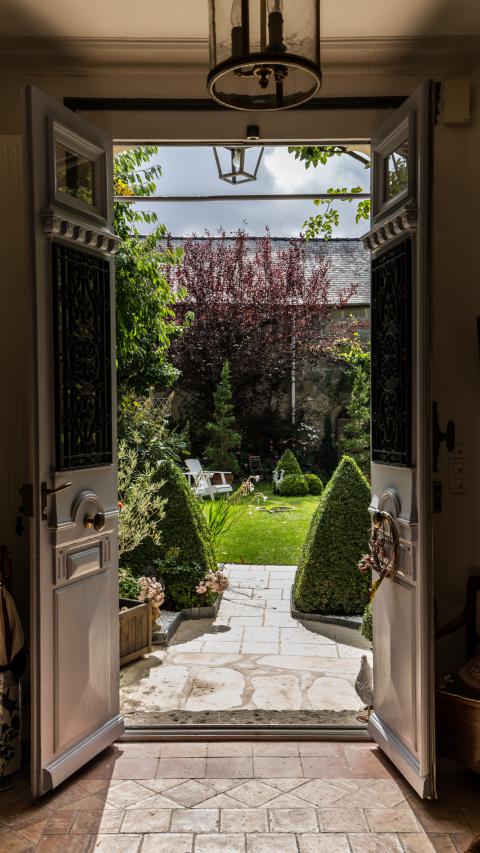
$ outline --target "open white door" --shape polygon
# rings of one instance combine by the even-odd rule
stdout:
[[[117,494],[116,471],[114,253],[118,242],[112,231],[112,140],[67,109],[31,87],[27,91],[27,107],[34,314],[35,318],[33,434],[35,442],[31,532],[32,784],[35,795],[56,786],[120,735],[124,729],[119,713],[118,591],[117,578]]]
[[[435,797],[434,708],[434,671],[433,664],[434,630],[431,542],[431,437],[429,239],[430,229],[430,153],[433,119],[432,84],[426,82],[389,118],[372,141],[373,177],[372,229],[363,240],[372,253],[372,509],[383,509],[394,515],[400,539],[399,572],[393,580],[385,579],[375,598],[374,635],[374,709],[368,731],[421,797]]]

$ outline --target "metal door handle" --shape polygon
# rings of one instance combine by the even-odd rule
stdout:
[[[42,481],[41,486],[41,516],[42,520],[47,520],[48,516],[47,505],[47,496],[54,495],[70,487],[73,484],[70,482],[65,483],[55,488],[47,488],[47,483]]]

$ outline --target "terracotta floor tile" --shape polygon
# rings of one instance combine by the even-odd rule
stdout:
[[[218,809],[195,809],[193,810],[186,809],[182,810],[172,810],[171,827],[172,832],[188,832],[203,833],[218,832],[220,820]]]
[[[280,777],[278,778],[300,777],[303,775],[302,766],[299,758],[291,757],[277,757],[273,756],[267,757],[254,756],[254,775],[258,778],[271,778]]]
[[[241,834],[226,834],[224,835],[211,835],[197,836],[195,840],[195,853],[244,853],[245,849],[245,837]]]
[[[343,799],[346,795],[346,791],[338,786],[326,780],[318,779],[311,779],[304,784],[294,789],[294,793],[295,797],[300,798],[318,807],[326,807],[333,804],[337,801]]]
[[[318,822],[316,813],[314,808],[294,809],[283,808],[281,809],[272,809],[268,809],[270,824],[270,830],[273,832],[313,832],[318,831]]]
[[[396,853],[400,853],[403,849],[399,839],[397,835],[388,833],[382,834],[375,834],[349,833],[349,839],[353,853]]]
[[[194,836],[190,833],[170,833],[163,835],[145,834],[141,850],[143,853],[192,853]]]
[[[99,835],[93,840],[92,850],[96,853],[137,853],[140,847],[142,839],[142,835],[132,835],[121,834],[117,835]]]
[[[121,758],[117,760],[113,769],[112,778],[117,779],[133,780],[138,779],[153,779],[157,776],[158,759],[154,758],[138,757],[140,758]]]
[[[208,743],[208,757],[251,757],[252,753],[252,743],[247,741],[243,742],[226,742]]]
[[[229,795],[237,800],[246,806],[252,807],[260,806],[278,796],[278,790],[262,781],[254,779],[251,779],[233,788],[229,791]]]
[[[459,833],[468,832],[470,828],[463,813],[459,810],[448,810],[440,803],[434,803],[428,808],[415,809],[415,815],[426,833]]]
[[[344,746],[342,743],[319,741],[317,742],[302,742],[298,744],[298,748],[300,756],[333,756],[344,757]]]
[[[125,808],[152,796],[152,790],[133,780],[128,780],[115,787],[108,791],[106,801],[106,805],[112,808]]]
[[[0,850],[4,853],[25,853],[33,850],[33,843],[15,831],[10,829],[0,832]]]
[[[19,830],[19,834],[24,837],[29,841],[37,844],[43,834],[43,830],[46,824],[46,820],[43,820],[36,823],[30,825]]]
[[[299,748],[297,743],[293,742],[255,742],[253,745],[253,755],[256,757],[267,757],[271,756],[284,757],[292,756],[297,757],[299,753]]]
[[[390,808],[366,809],[365,814],[369,825],[372,832],[385,833],[394,832],[416,832],[421,831],[421,827],[410,808],[408,807],[401,807],[399,808]]]
[[[257,835],[253,834],[246,837],[247,847],[247,853],[298,853],[298,849],[295,836],[294,834]]]
[[[368,831],[369,829],[363,810],[352,808],[347,809],[340,807],[334,808],[319,808],[318,812],[320,828],[322,832],[356,832]]]
[[[220,828],[221,832],[233,833],[242,832],[247,833],[258,832],[267,833],[269,828],[267,810],[258,808],[246,809],[236,808],[238,809],[222,809],[220,813]]]
[[[350,853],[350,846],[346,834],[338,833],[332,834],[322,833],[320,834],[299,834],[297,836],[300,853]]]
[[[426,834],[420,833],[400,833],[400,839],[404,849],[405,853],[435,853],[435,851],[442,848],[437,847],[431,839]],[[455,849],[454,845],[450,840],[447,835],[443,835],[440,843],[444,845],[446,841],[449,847],[442,846],[444,851],[450,850],[454,853]]]
[[[250,778],[253,774],[253,763],[251,757],[235,757],[231,758],[225,757],[207,758],[206,767],[206,778]]]
[[[187,807],[194,806],[215,795],[216,791],[212,786],[197,780],[187,780],[169,789],[167,793],[168,798],[181,805]]]
[[[159,833],[168,831],[170,823],[171,810],[165,809],[132,809],[127,811],[126,809],[121,827],[121,833]]]
[[[79,835],[60,836],[56,835],[48,836],[43,835],[35,849],[35,853],[86,853],[89,851],[91,842],[91,835]],[[130,853],[125,850],[124,853]]]
[[[74,812],[65,812],[57,811],[46,821],[43,835],[64,835],[69,832],[73,822],[74,816]]]
[[[336,778],[351,778],[353,775],[352,769],[343,757],[335,756],[301,756],[301,765],[303,769],[304,776],[308,778],[319,778],[323,779]]]
[[[166,744],[159,741],[146,741],[144,742],[122,742],[119,746],[120,758],[158,758],[160,757],[165,746],[169,746],[171,744]],[[178,744],[178,746],[184,745],[186,744]]]
[[[119,833],[124,813],[123,810],[110,810],[102,812],[80,812],[74,815],[73,823],[70,830],[72,833],[101,834]]]
[[[181,743],[174,742],[172,743],[168,743],[160,744],[161,748],[161,757],[163,758],[206,757],[209,744],[205,743],[197,743],[193,742]]]
[[[206,763],[207,759],[199,757],[192,757],[190,758],[160,758],[158,764],[157,777],[160,778],[201,778],[205,777],[206,769]]]

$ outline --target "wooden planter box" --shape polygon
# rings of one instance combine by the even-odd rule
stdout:
[[[480,773],[480,699],[471,698],[444,691],[436,690],[436,711],[437,737],[439,753],[460,761],[476,773]]]
[[[152,632],[151,605],[149,601],[144,603],[127,599],[119,599],[120,608],[126,607],[126,610],[120,610],[119,617],[120,641],[120,667],[152,651]]]

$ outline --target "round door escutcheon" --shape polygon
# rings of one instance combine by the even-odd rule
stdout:
[[[103,512],[97,512],[94,517],[93,521],[93,525],[95,529],[95,530],[100,531],[105,527],[105,516]]]

